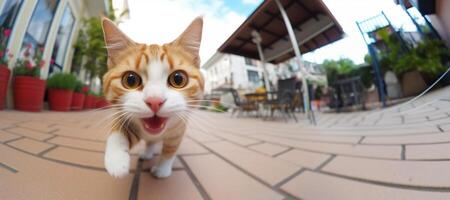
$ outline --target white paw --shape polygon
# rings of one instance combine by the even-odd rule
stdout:
[[[118,178],[119,177],[123,177],[127,175],[128,175],[130,166],[130,156],[128,152],[122,151],[111,151],[105,153],[105,167],[108,173],[114,177]]]
[[[159,178],[166,178],[170,176],[172,172],[172,166],[167,166],[162,165],[164,166],[154,166],[151,168],[151,172],[154,177]]]
[[[149,145],[146,149],[140,156],[141,159],[150,160],[154,157],[154,147],[153,145]]]
[[[149,154],[145,153],[146,154],[142,154],[141,153],[140,158],[146,160],[150,160],[155,156],[153,154]]]

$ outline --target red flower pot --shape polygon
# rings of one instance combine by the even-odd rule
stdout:
[[[90,103],[90,108],[96,108],[96,105],[98,101],[98,97],[94,96],[90,97],[92,98],[91,105]]]
[[[74,92],[72,98],[72,104],[71,106],[72,110],[79,110],[83,109],[84,104],[85,100],[85,95],[82,93],[80,93]]]
[[[18,76],[14,78],[13,89],[14,101],[14,105],[15,109],[25,111],[30,111],[37,112],[42,110],[45,91],[46,81],[38,78],[26,76]]]
[[[72,90],[64,89],[49,89],[48,96],[50,110],[59,111],[69,111],[71,107],[73,91]]]
[[[106,100],[105,98],[99,98],[99,100],[96,105],[97,108],[103,108],[108,106],[109,104]]]
[[[92,103],[92,96],[90,95],[85,95],[84,108],[85,109],[89,109]]]
[[[0,110],[2,110],[5,108],[6,104],[6,99],[8,84],[10,73],[10,71],[7,66],[0,66]]]

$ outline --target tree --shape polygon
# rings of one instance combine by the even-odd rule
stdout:
[[[102,78],[107,71],[107,54],[106,45],[104,41],[102,27],[101,18],[97,17],[91,17],[93,18],[84,19],[83,22],[84,28],[80,30],[80,34],[74,47],[76,50],[74,57],[75,61],[74,62],[80,67],[85,69],[90,75],[90,79],[92,80],[96,78]],[[109,5],[109,11],[107,17],[113,21],[118,20],[114,15],[114,11],[112,5],[112,1],[110,0]],[[84,58],[85,62],[82,62]]]
[[[339,76],[352,75],[355,71],[356,68],[357,70],[357,66],[351,59],[347,58],[342,58],[338,60],[331,60],[327,59],[323,61],[322,66],[325,70],[327,75],[328,82],[331,83],[335,82],[336,78]]]

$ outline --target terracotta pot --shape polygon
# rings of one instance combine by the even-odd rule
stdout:
[[[413,71],[403,74],[401,82],[403,95],[406,97],[413,96],[419,94],[427,88],[427,85],[422,75],[419,71]]]
[[[103,98],[99,98],[99,100],[96,105],[97,108],[103,108],[108,106],[109,104],[108,102],[105,98],[101,97]]]
[[[72,90],[64,89],[49,89],[48,96],[50,110],[59,111],[69,111],[71,107],[73,92]]]
[[[0,110],[3,110],[6,106],[6,99],[8,84],[10,73],[11,72],[8,68],[7,66],[0,66]]]
[[[71,106],[72,110],[82,110],[84,105],[85,99],[85,95],[82,93],[80,93],[74,92],[72,98],[72,102]]]
[[[15,109],[19,110],[26,111],[38,112],[42,110],[45,91],[46,81],[38,78],[27,76],[18,76],[14,78],[13,87],[14,105]]]
[[[96,108],[96,105],[98,101],[98,97],[94,96],[91,96],[92,100],[90,106],[90,108]]]
[[[90,95],[85,95],[84,107],[83,105],[84,109],[89,109],[92,103],[92,96]]]

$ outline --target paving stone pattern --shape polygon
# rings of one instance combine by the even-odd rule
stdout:
[[[251,117],[231,118],[229,114],[200,111],[194,111],[186,136],[179,150],[172,176],[162,180],[153,178],[148,172],[154,161],[139,161],[136,153],[143,149],[141,145],[133,149],[131,173],[125,178],[115,179],[107,174],[103,165],[104,148],[107,135],[110,111],[52,112],[31,113],[14,111],[0,111],[0,199],[126,199],[130,197],[138,199],[317,199],[450,199],[450,100],[450,88],[444,88],[430,94],[411,104],[377,110],[346,113],[316,113],[318,126],[311,126],[299,112],[299,123],[281,120],[269,121]]]

